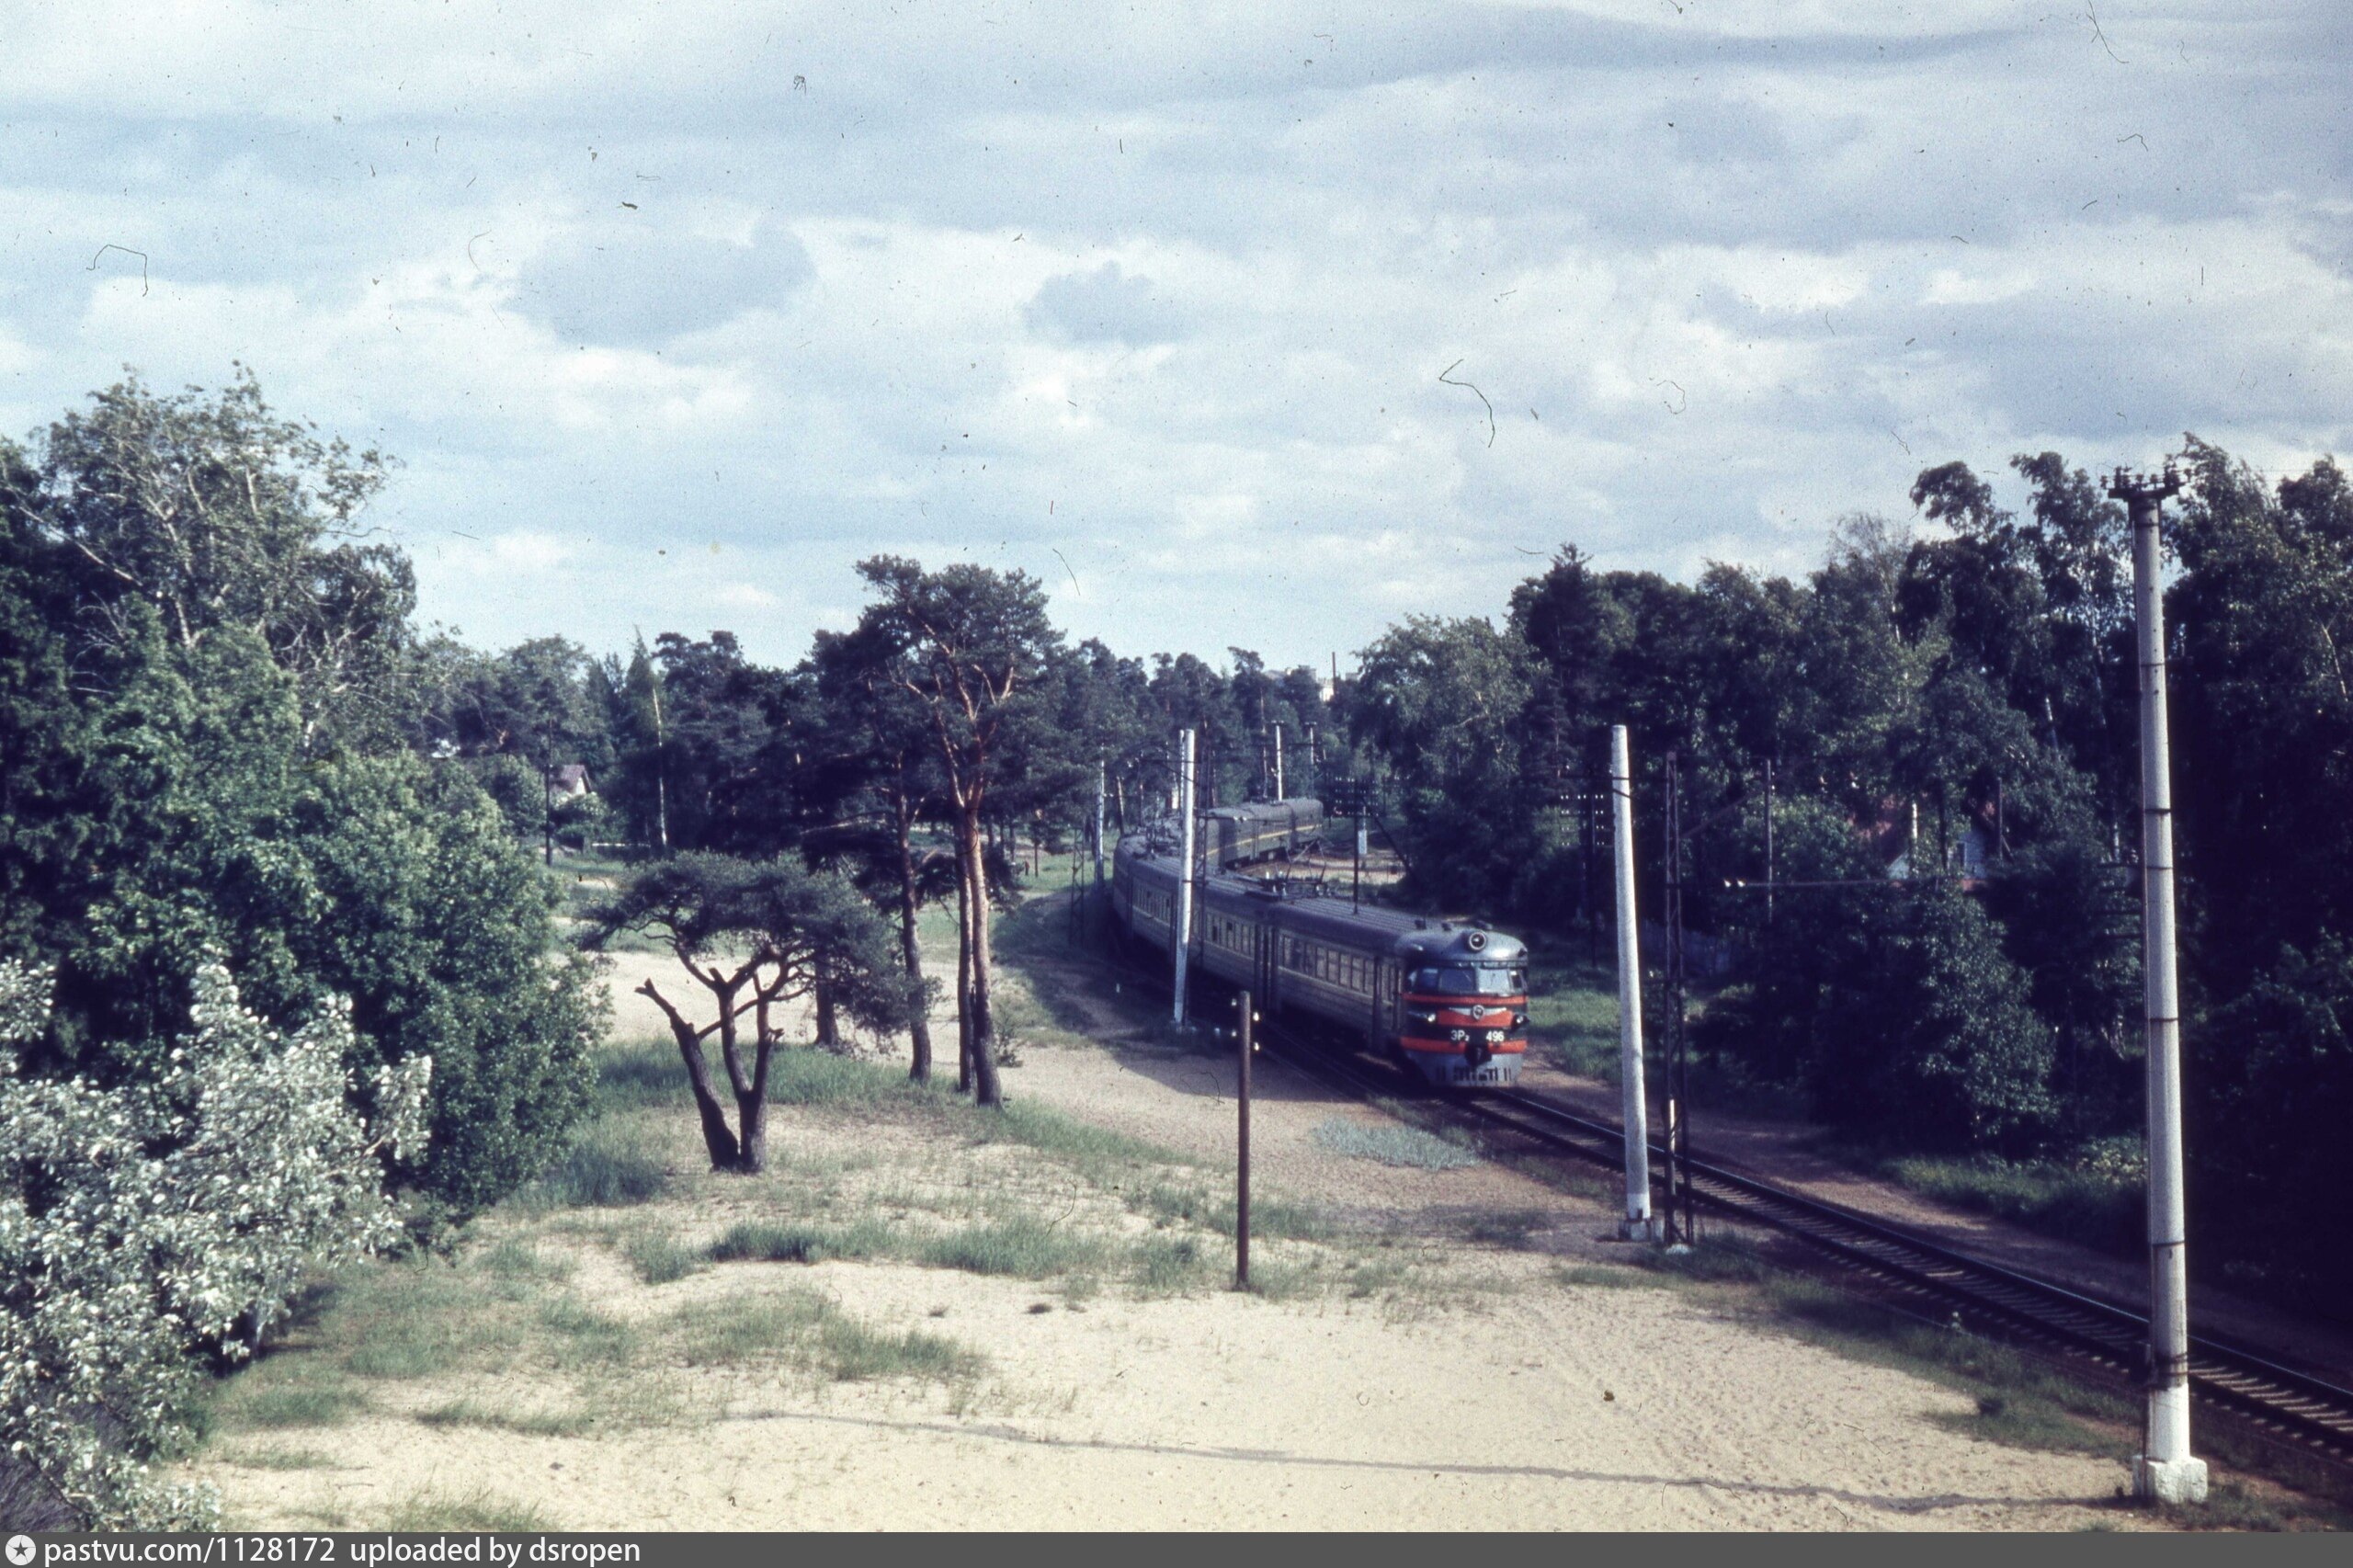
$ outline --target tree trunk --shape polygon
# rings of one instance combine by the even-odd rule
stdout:
[[[635,988],[659,1006],[670,1022],[692,1090],[710,1160],[714,1170],[736,1169],[741,1154],[740,1142],[730,1128],[698,1035],[692,1025],[661,994],[651,980]]]
[[[971,940],[971,887],[965,869],[965,849],[960,834],[956,850],[958,879],[958,967],[956,998],[959,1041],[959,1071],[957,1087],[959,1092],[969,1092],[972,1086]]]
[[[734,1168],[743,1174],[759,1174],[765,1167],[765,1096],[763,1089],[756,1087],[749,1092],[737,1095],[737,1102],[742,1132],[738,1160]],[[761,1053],[764,1058],[767,1051],[763,1048]]]
[[[823,976],[817,976],[811,983],[814,1013],[815,1044],[827,1050],[839,1051],[841,1044],[836,1009],[832,989]]]
[[[918,927],[919,912],[915,865],[912,852],[910,814],[904,795],[894,801],[894,824],[899,859],[903,958],[907,976],[915,991],[915,1002],[910,1028],[912,1046],[911,1079],[921,1084],[930,1081],[932,1049],[926,1006]]]
[[[986,863],[982,850],[981,824],[976,815],[967,814],[961,829],[971,850],[966,863],[972,918],[968,944],[972,956],[971,999],[971,1053],[975,1103],[991,1107],[1002,1105],[1002,1091],[994,1053],[994,1033],[991,997],[992,960]]]

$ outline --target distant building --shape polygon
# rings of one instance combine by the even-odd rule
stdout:
[[[576,763],[561,766],[553,772],[551,787],[553,796],[560,800],[576,799],[590,793],[586,767]]]

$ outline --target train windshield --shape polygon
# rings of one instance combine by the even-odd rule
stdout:
[[[1526,992],[1525,971],[1515,967],[1452,965],[1413,971],[1408,979],[1408,989],[1420,993],[1445,994],[1518,995]]]

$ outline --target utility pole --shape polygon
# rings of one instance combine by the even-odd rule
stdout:
[[[1278,801],[1286,800],[1282,730],[1279,722],[1273,728],[1273,799]]]
[[[1670,1245],[1696,1243],[1696,1201],[1690,1190],[1686,1070],[1686,966],[1682,869],[1684,836],[1680,814],[1678,751],[1671,746],[1665,756],[1664,895],[1667,947],[1666,994],[1668,1036],[1665,1105],[1667,1165],[1667,1207],[1665,1235]]]
[[[1766,869],[1766,900],[1767,920],[1768,926],[1772,924],[1774,910],[1774,813],[1776,774],[1774,761],[1768,759],[1765,771],[1765,824],[1764,833]]]
[[[1177,892],[1172,927],[1174,960],[1173,1022],[1181,1030],[1187,1024],[1187,994],[1193,895],[1195,841],[1195,731],[1188,730],[1182,733],[1179,754],[1179,780],[1180,854]]]
[[[1370,810],[1370,784],[1366,780],[1358,790],[1356,799],[1355,832],[1353,845],[1351,898],[1353,909],[1360,906],[1361,867],[1368,849],[1368,835],[1367,820]]]
[[[1106,827],[1107,768],[1106,760],[1098,756],[1096,785],[1093,849],[1094,881],[1098,892],[1104,881],[1104,845]]]
[[[1240,1016],[1238,1043],[1236,1237],[1235,1289],[1245,1291],[1250,1288],[1249,1274],[1250,1210],[1250,1118],[1252,1082],[1252,1059],[1255,1039],[1252,993],[1245,989],[1239,994]]]
[[[2142,767],[2143,951],[2148,1172],[2147,1229],[2151,1270],[2147,1415],[2143,1450],[2133,1461],[2134,1492],[2143,1500],[2201,1503],[2208,1495],[2208,1468],[2190,1451],[2179,1028],[2165,658],[2161,584],[2161,503],[2182,484],[2169,463],[2160,479],[2115,471],[2107,494],[2127,502],[2133,531]]]
[[[1629,735],[1625,726],[1618,725],[1610,733],[1610,787],[1614,835],[1618,950],[1625,1213],[1618,1230],[1621,1240],[1658,1241],[1659,1224],[1652,1213],[1642,1015],[1642,975],[1640,960]]]

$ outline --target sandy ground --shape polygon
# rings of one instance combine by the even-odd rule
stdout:
[[[1609,1258],[1608,1210],[1489,1164],[1445,1172],[1394,1168],[1331,1152],[1314,1135],[1328,1119],[1377,1120],[1269,1062],[1260,1070],[1253,1135],[1259,1188],[1410,1233],[1403,1242],[1482,1288],[1356,1297],[1331,1290],[1278,1301],[1217,1290],[1142,1299],[1115,1288],[1076,1302],[1039,1284],[896,1263],[728,1264],[664,1286],[643,1286],[609,1252],[593,1255],[574,1280],[604,1311],[643,1316],[695,1300],[814,1286],[874,1327],[943,1333],[988,1354],[994,1369],[977,1396],[921,1385],[811,1384],[746,1370],[676,1372],[688,1414],[564,1437],[419,1422],[406,1415],[454,1398],[526,1403],[543,1391],[507,1372],[406,1388],[355,1423],[279,1435],[317,1458],[302,1468],[249,1468],[218,1444],[193,1468],[219,1483],[240,1528],[299,1528],[334,1517],[361,1525],[419,1492],[484,1494],[533,1507],[555,1528],[2069,1528],[2146,1522],[2108,1505],[2127,1478],[2113,1459],[2004,1449],[1939,1425],[1973,1408],[1961,1393],[1722,1314],[1685,1290],[1561,1281],[1563,1256]],[[1209,1054],[1065,1040],[1025,1042],[1007,1090],[1209,1161],[1231,1156],[1232,1065]],[[620,955],[611,976],[618,1040],[660,1037],[660,1017],[628,987],[676,969],[661,957]],[[1513,1251],[1459,1241],[1461,1216],[1500,1211],[1530,1215],[1535,1245]],[[684,1235],[715,1230],[713,1215],[682,1208],[672,1217]],[[782,1108],[772,1137],[794,1139],[797,1113]],[[500,1215],[491,1231],[542,1222]]]
[[[1036,1313],[1037,1287],[901,1266],[833,1264],[801,1272],[868,1317],[941,1326],[1017,1365],[1032,1407],[949,1414],[938,1401],[862,1387],[824,1396],[746,1381],[709,1420],[600,1438],[539,1437],[369,1420],[326,1435],[338,1471],[233,1473],[240,1523],[286,1528],[322,1506],[358,1511],[426,1489],[529,1499],[557,1527],[573,1528],[2066,1528],[2134,1522],[2133,1516],[2084,1506],[2113,1493],[2119,1468],[2099,1460],[2021,1453],[1946,1433],[1927,1417],[1966,1408],[1960,1395],[1706,1316],[1669,1291],[1548,1287],[1506,1297],[1505,1311],[1403,1318],[1366,1302],[1269,1303],[1227,1293]],[[688,1282],[712,1290],[756,1289],[764,1276],[752,1265]]]
[[[2146,1262],[2102,1254],[1980,1213],[1972,1212],[1870,1177],[1807,1147],[1822,1131],[1815,1126],[1710,1108],[1694,1114],[1692,1138],[1696,1156],[1735,1169],[1768,1177],[1828,1202],[1885,1219],[1972,1254],[2125,1304],[2144,1308],[2149,1290]],[[2192,1330],[2238,1339],[2338,1381],[2353,1381],[2353,1330],[2297,1316],[2203,1281],[2190,1288]],[[1614,1125],[1619,1116],[1619,1087],[1614,1084],[1571,1074],[1530,1059],[1526,1085]]]

